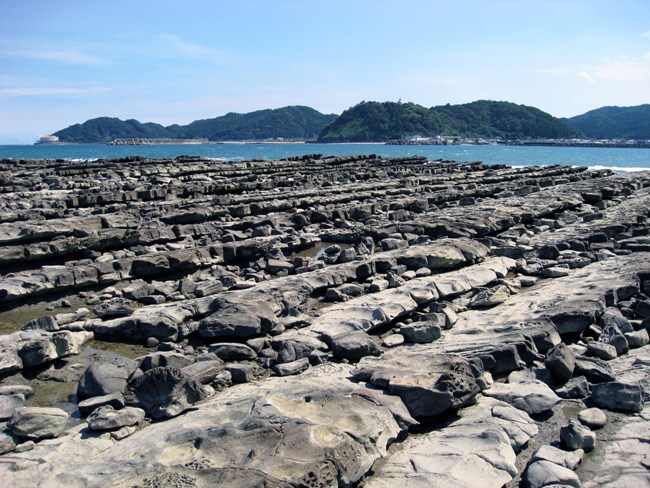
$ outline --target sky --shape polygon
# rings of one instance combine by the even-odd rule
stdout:
[[[100,0],[0,0],[0,144],[32,144],[38,137],[95,117],[108,116],[166,125],[289,105],[306,105],[325,113],[339,113],[362,101],[404,101],[428,106],[467,103],[480,99],[499,100],[534,106],[558,117],[570,117],[607,105],[629,106],[650,103],[650,0],[391,0]]]

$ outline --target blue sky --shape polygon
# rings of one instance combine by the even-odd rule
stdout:
[[[363,100],[406,100],[428,106],[471,102],[480,99],[503,100],[535,106],[556,116],[573,116],[604,105],[626,106],[650,103],[650,0],[579,1],[379,0],[270,0],[210,1],[176,0],[80,1],[0,0],[0,144],[31,143],[39,136],[94,117],[108,116],[169,124],[287,105],[307,105],[326,113],[338,113]]]

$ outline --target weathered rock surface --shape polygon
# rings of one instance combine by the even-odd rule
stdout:
[[[51,438],[59,436],[64,431],[69,419],[68,413],[63,410],[58,408],[36,407],[23,407],[15,411],[8,423],[7,426],[11,433],[19,437],[35,440]]]
[[[38,390],[25,404],[48,402],[39,395],[42,382],[63,381],[56,389],[79,383],[74,401],[93,427],[111,429],[108,435],[77,424],[55,438],[15,443],[11,436],[0,437],[0,475],[9,485],[130,486],[492,486],[527,485],[642,486],[647,483],[647,418],[645,403],[650,391],[647,321],[650,317],[650,174],[620,175],[565,166],[523,167],[426,161],[418,157],[388,159],[375,156],[333,157],[311,155],[287,160],[220,162],[185,156],[172,160],[0,161],[0,319],[17,330],[0,336],[0,386],[32,382]],[[608,411],[590,456],[553,451],[562,427],[591,402]],[[11,389],[3,395],[13,418],[24,392]],[[97,348],[117,348],[119,356],[86,348],[93,337]],[[601,420],[580,416],[595,429]],[[143,409],[155,422],[141,421]],[[74,402],[61,405],[72,413]]]

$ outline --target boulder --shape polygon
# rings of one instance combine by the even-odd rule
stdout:
[[[589,383],[584,376],[578,376],[571,379],[561,387],[555,389],[556,394],[561,398],[570,399],[579,399],[588,397],[590,393],[590,387]]]
[[[417,321],[400,327],[400,334],[404,337],[404,341],[416,343],[429,343],[441,338],[441,328],[438,323],[431,321]]]
[[[228,338],[245,339],[257,336],[264,332],[268,332],[278,323],[271,304],[267,301],[259,300],[248,303],[229,303],[222,300],[216,311],[199,322],[198,333],[205,338]]]
[[[616,348],[612,345],[604,342],[596,341],[591,341],[587,343],[587,352],[592,355],[600,359],[607,360],[615,359],[618,355]]]
[[[95,306],[93,310],[96,316],[103,318],[126,317],[134,313],[135,309],[135,304],[130,300],[126,298],[117,297],[105,301]]]
[[[224,370],[224,362],[216,357],[213,359],[203,361],[199,361],[182,368],[182,372],[190,378],[197,381],[202,384],[210,384],[217,376],[220,373]]]
[[[145,356],[138,358],[139,368],[143,371],[147,371],[150,369],[157,367],[166,367],[183,368],[193,363],[195,358],[173,351],[164,351],[162,352],[157,352],[148,354]]]
[[[596,405],[609,410],[627,412],[639,412],[643,410],[644,402],[644,391],[641,385],[635,384],[629,384],[615,381],[597,384],[592,386],[592,399]]]
[[[57,437],[64,431],[67,425],[69,417],[67,412],[59,408],[37,407],[24,407],[15,411],[7,425],[8,429],[16,436],[37,441],[38,440]]]
[[[575,364],[574,375],[580,375],[585,377],[590,383],[598,383],[612,381],[616,378],[611,368],[607,363],[600,359],[581,356],[575,359]]]
[[[563,343],[560,343],[547,352],[546,359],[544,364],[558,382],[564,383],[572,377],[575,366],[575,356],[572,350]]]
[[[209,347],[209,352],[213,353],[220,359],[228,361],[231,360],[235,361],[238,360],[247,360],[257,358],[257,353],[252,348],[244,344],[234,343],[219,343],[213,344]]]
[[[115,392],[110,394],[96,397],[88,398],[78,403],[78,408],[81,416],[86,416],[93,412],[96,409],[107,405],[117,409],[123,408],[125,405],[125,400],[123,394],[120,392]]]
[[[546,460],[539,460],[530,464],[527,468],[524,476],[527,488],[558,487],[564,487],[583,488],[579,478],[573,471],[565,467]]]
[[[332,352],[336,358],[343,359],[353,362],[357,362],[366,356],[379,356],[380,350],[376,342],[366,333],[362,331],[356,331],[354,332],[344,333],[337,335],[332,338]]]
[[[598,429],[604,426],[607,421],[607,416],[601,409],[594,407],[580,411],[578,414],[578,419],[582,424],[591,429]]]
[[[273,368],[274,373],[280,376],[286,376],[298,374],[304,371],[309,368],[310,364],[308,358],[303,358],[290,362],[275,365]]]
[[[451,409],[457,409],[469,403],[480,391],[473,369],[467,360],[454,356],[430,353],[426,346],[415,344],[406,351],[402,348],[389,349],[379,358],[364,357],[354,371],[354,377],[362,381],[367,381],[400,397],[409,410],[410,414],[415,417],[432,417]]]
[[[77,396],[79,400],[106,395],[117,392],[124,393],[128,382],[138,368],[137,362],[133,360],[114,355],[110,357],[113,362],[99,362],[91,364],[84,372],[79,382],[77,389]]]
[[[497,285],[497,286],[483,290],[478,293],[470,299],[469,308],[490,308],[505,302],[510,295],[510,289],[505,285]]]
[[[0,421],[6,420],[12,417],[15,411],[20,408],[24,407],[25,401],[25,396],[20,393],[15,393],[17,394],[0,395]]]
[[[586,452],[589,452],[593,450],[595,446],[596,438],[595,434],[587,427],[581,424],[578,420],[573,419],[568,422],[570,423],[560,428],[560,438],[562,443],[567,449],[572,450],[582,449]]]
[[[579,464],[580,464],[583,459],[585,454],[583,450],[579,449],[571,451],[567,451],[548,445],[542,445],[533,455],[530,461],[531,463],[542,460],[551,462],[574,471]]]
[[[14,440],[11,435],[4,432],[0,432],[0,455],[2,455],[13,451],[17,448]]]
[[[491,388],[483,392],[484,395],[498,399],[508,403],[524,411],[529,414],[540,414],[552,408],[561,399],[546,384],[538,380],[513,383],[494,383]]]
[[[112,405],[105,405],[94,410],[87,418],[88,427],[92,430],[115,430],[127,426],[132,426],[144,420],[145,416],[145,412],[143,409],[134,407],[126,407],[116,410]]]
[[[152,418],[157,419],[175,417],[207,397],[208,393],[199,382],[190,378],[178,368],[160,367],[148,371],[137,381],[135,392],[141,405]]]

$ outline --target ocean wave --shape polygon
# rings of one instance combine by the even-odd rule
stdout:
[[[650,168],[646,167],[633,167],[611,166],[596,165],[592,166],[589,166],[589,170],[597,171],[598,170],[609,170],[613,171],[617,173],[628,173],[635,172],[646,171],[650,170]]]

